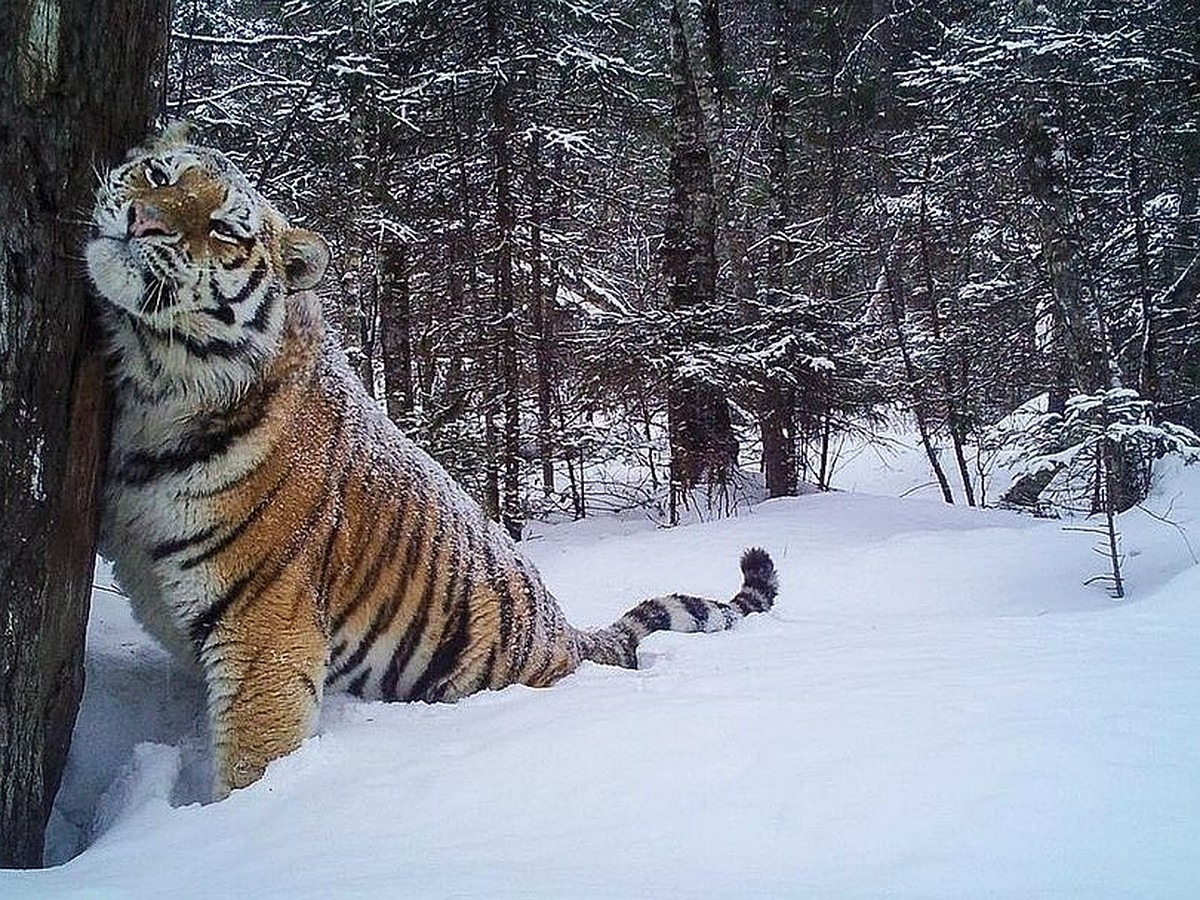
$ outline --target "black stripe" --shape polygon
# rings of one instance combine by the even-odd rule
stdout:
[[[138,323],[141,329],[161,344],[181,346],[191,355],[203,360],[213,356],[228,359],[233,359],[243,355],[251,345],[249,337],[233,341],[216,338],[203,341],[186,334],[169,330],[165,331],[154,326],[149,323],[131,316],[132,320]]]
[[[179,495],[192,499],[209,499],[225,493],[243,484],[257,474],[258,467],[239,470],[230,478],[216,485],[199,490],[181,491]],[[278,382],[270,381],[262,384],[257,392],[241,402],[241,407],[250,409],[250,417],[260,422],[265,419],[270,410],[270,405],[274,395],[278,393],[282,387]]]
[[[246,283],[231,297],[221,296],[229,305],[237,305],[247,300],[250,296],[261,284],[268,271],[268,266],[265,258],[261,256],[252,270]]]
[[[193,619],[189,626],[189,635],[196,650],[203,650],[214,629],[226,612],[242,593],[252,580],[254,573],[248,572],[238,578],[206,609]]]
[[[554,647],[548,645],[543,647],[544,657],[540,665],[530,678],[528,683],[539,684],[555,659]]]
[[[144,485],[164,475],[181,473],[194,466],[206,463],[226,453],[234,442],[252,432],[266,418],[270,399],[277,387],[272,382],[249,403],[243,402],[236,411],[241,415],[231,421],[208,421],[209,428],[194,431],[182,437],[175,448],[155,452],[135,451],[122,460],[115,474],[116,480],[131,486]]]
[[[363,689],[371,673],[370,667],[366,667],[346,688],[348,693],[358,697],[362,696]]]
[[[284,548],[269,573],[259,579],[259,591],[250,599],[256,599],[269,591],[281,574],[300,554],[306,547],[309,534],[322,514],[325,501],[325,491],[317,491],[315,500],[308,510],[289,543]],[[228,590],[189,624],[189,634],[198,650],[203,651],[212,631],[230,607],[249,586],[256,575],[264,575],[261,566],[237,578]],[[333,448],[327,448],[325,467],[327,471],[335,465]],[[349,462],[343,461],[339,469],[344,468]]]
[[[214,525],[199,532],[185,536],[163,541],[155,545],[151,551],[151,557],[155,560],[161,560],[168,556],[172,555],[211,538],[218,531],[218,526]]]
[[[319,699],[319,693],[316,684],[310,675],[304,672],[300,672],[299,675],[302,684],[315,701]]]
[[[175,341],[179,344],[191,355],[201,360],[206,360],[213,356],[224,359],[233,359],[246,355],[246,350],[251,346],[251,342],[247,337],[234,341],[216,338],[205,341],[201,341],[185,334],[176,334]]]
[[[343,512],[342,492],[344,488],[344,482],[339,480],[333,498],[335,506],[334,513],[334,520],[328,529],[324,544],[317,576],[318,606],[323,617],[328,616],[329,598],[332,578],[331,573],[334,551],[341,528]]]
[[[344,501],[346,484],[349,478],[350,466],[345,464],[335,480],[330,495],[334,505],[333,520],[329,525],[318,571],[316,588],[318,613],[328,636],[331,632],[328,621],[329,611],[333,580],[337,575],[332,570],[334,553],[338,538],[341,534],[344,511]],[[342,456],[347,460],[358,458],[353,445],[347,438],[344,418],[339,415],[336,420],[335,433],[330,437],[331,445],[343,446]]]
[[[658,600],[646,600],[636,606],[626,615],[644,626],[650,632],[670,629],[670,613]]]
[[[152,379],[156,380],[162,376],[163,370],[161,363],[157,360],[151,346],[146,332],[150,329],[136,316],[127,310],[122,309],[121,312],[134,335],[138,349],[142,355],[147,370]]]
[[[506,650],[511,636],[515,603],[507,577],[507,573],[500,570],[490,535],[484,534],[484,552],[485,574],[488,583],[496,592],[499,608],[500,625],[499,630],[499,642],[502,650]]]
[[[254,315],[244,326],[250,329],[262,333],[266,331],[270,313],[281,294],[277,286],[272,285],[267,291],[258,306]]]
[[[245,263],[249,261],[251,254],[247,247],[241,246],[242,255],[237,256],[233,259],[228,261],[222,260],[220,262],[221,267],[226,271],[232,271],[244,267]]]
[[[396,644],[381,682],[381,693],[386,699],[397,700],[407,699],[413,695],[401,696],[398,692],[399,680],[424,636],[429,623],[429,605],[423,602]]]
[[[412,658],[426,636],[434,599],[434,590],[436,583],[436,568],[441,537],[439,532],[429,559],[430,572],[417,608],[394,647],[387,669],[381,683],[381,692],[389,699],[403,699],[414,696],[410,690],[404,698],[397,693],[400,679]],[[410,569],[415,565],[415,559],[409,559]]]
[[[347,642],[341,641],[336,644],[332,649],[329,656],[328,665],[330,666],[340,658],[347,648]],[[331,682],[335,676],[331,674],[326,677],[326,683]]]
[[[521,642],[514,656],[514,666],[517,671],[523,671],[528,663],[533,651],[534,632],[533,623],[523,620],[524,625]],[[534,580],[527,570],[523,560],[518,560],[518,574],[522,582],[527,608],[531,610],[535,616],[539,613]]]
[[[232,307],[223,305],[214,309],[210,308],[205,308],[200,311],[226,325],[233,325],[236,319],[236,315]]]
[[[444,679],[451,675],[465,649],[469,646],[470,628],[470,618],[464,605],[457,609],[451,625],[449,640],[443,635],[425,670],[414,684],[409,694],[415,698],[438,702],[444,694],[445,686]]]
[[[497,649],[494,644],[489,651],[488,656],[484,664],[477,682],[476,690],[492,688],[492,678],[497,657]]]
[[[400,700],[407,699],[398,694],[399,679],[410,659],[415,646],[428,621],[428,610],[423,609],[416,613],[403,634],[394,647],[380,684],[381,697],[388,700]]]
[[[709,604],[704,600],[699,598],[688,596],[681,596],[680,599],[683,606],[686,611],[695,621],[697,625],[702,629],[707,622],[709,617]]]
[[[272,704],[276,702],[278,694],[278,687],[274,681],[265,679],[254,680],[250,679],[241,679],[237,684],[231,697],[226,701],[230,707],[250,705],[264,700]],[[249,667],[253,668],[258,662],[262,654],[256,654]]]
[[[194,466],[205,463],[225,453],[233,441],[245,433],[240,431],[211,433],[186,439],[175,449],[156,452],[136,451],[124,457],[115,474],[116,479],[127,485],[136,486],[147,484],[165,475],[181,473]]]
[[[393,622],[406,595],[402,586],[406,578],[402,578],[401,585],[393,585],[393,592],[385,604],[377,608],[370,624],[358,643],[357,647],[339,666],[335,678],[351,672],[361,663],[379,638]],[[358,606],[366,598],[368,591],[377,586],[378,575],[384,565],[393,559],[394,546],[386,553],[378,553],[372,563],[370,576],[363,579],[353,603]],[[418,520],[420,526],[411,533],[405,557],[404,573],[411,573],[415,567],[416,555],[424,537],[427,519],[422,515]],[[404,520],[402,515],[397,521]]]
[[[261,568],[240,576],[229,589],[203,612],[193,620],[189,628],[190,635],[197,648],[202,650],[213,630],[229,608],[248,587],[257,573],[261,573]],[[319,499],[309,511],[297,532],[267,576],[259,580],[259,589],[250,599],[256,599],[266,593],[290,563],[298,556],[305,546],[305,537],[319,516],[323,502]]]
[[[211,545],[200,552],[180,562],[180,568],[184,570],[190,569],[209,559],[226,548],[236,540],[255,522],[260,519],[271,503],[288,482],[292,474],[291,466],[285,472],[255,504],[246,516]]]
[[[368,598],[370,590],[376,583],[380,572],[389,559],[393,558],[404,536],[407,507],[401,507],[401,513],[393,518],[384,537],[383,544],[370,562],[358,583],[355,592],[331,622],[330,629],[332,634],[338,633],[349,619]],[[424,530],[424,518],[418,516],[413,531]]]
[[[128,372],[128,362],[124,351],[119,349],[110,361],[109,372],[114,384],[113,401],[115,406],[114,418],[119,418],[119,412],[128,408],[127,400],[131,399],[143,405],[152,405],[160,403],[166,391],[146,388],[141,382],[135,380]]]

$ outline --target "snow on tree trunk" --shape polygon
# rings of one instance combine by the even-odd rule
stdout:
[[[535,375],[537,400],[538,448],[542,472],[542,488],[544,496],[550,497],[555,490],[554,446],[552,422],[553,366],[551,351],[552,341],[550,311],[544,283],[545,262],[542,240],[544,210],[541,141],[541,132],[535,129],[530,136],[528,155],[528,167],[530,186],[530,261],[529,304],[535,349]]]
[[[128,147],[144,138],[157,98],[154,86],[166,47],[166,0],[15,0],[0,18],[0,303],[0,522],[0,850],[0,866],[30,867],[40,865],[45,828],[64,765],[83,683],[82,658],[95,539],[95,493],[104,447],[105,418],[104,365],[97,352],[98,339],[87,320],[85,286],[77,263],[83,238],[80,217],[90,206],[95,167],[119,161]]]
[[[768,181],[768,225],[771,236],[767,261],[768,288],[781,294],[785,290],[783,233],[791,214],[787,181],[790,162],[788,128],[790,100],[787,84],[789,64],[787,49],[788,6],[785,0],[775,0],[774,6],[776,47],[772,70],[773,80],[768,102],[769,153],[767,161]],[[792,386],[780,384],[780,378],[769,375],[759,400],[759,419],[763,451],[763,468],[768,497],[795,495],[797,489],[796,430],[795,414],[796,394]]]
[[[514,249],[516,217],[512,188],[513,169],[512,152],[513,133],[510,75],[498,69],[495,73],[490,100],[492,135],[492,161],[494,174],[496,242],[493,254],[494,302],[493,332],[496,367],[494,385],[494,403],[488,411],[489,425],[498,418],[499,440],[492,443],[493,454],[499,461],[499,518],[513,539],[520,539],[523,525],[520,498],[519,417],[519,378],[514,275]],[[489,47],[498,60],[503,44],[503,18],[499,3],[494,0],[487,5]]]
[[[412,370],[412,316],[406,243],[399,236],[389,235],[385,239],[381,255],[386,294],[379,305],[379,340],[383,364],[387,415],[399,423],[414,409],[414,390]]]
[[[1066,150],[1061,143],[1062,139],[1036,101],[1031,101],[1026,113],[1024,138],[1026,186],[1034,204],[1042,256],[1050,288],[1050,295],[1061,342],[1071,366],[1076,386],[1089,394],[1108,386],[1098,309],[1090,308],[1084,293],[1081,269],[1084,263],[1073,198],[1063,166]]]
[[[664,240],[664,250],[670,308],[677,311],[714,304],[716,295],[716,240],[718,208],[710,140],[711,126],[707,125],[703,86],[698,86],[696,58],[703,52],[690,40],[681,0],[671,5],[673,132],[670,166],[671,197]],[[668,388],[668,428],[672,454],[671,465],[672,504],[706,478],[712,483],[724,483],[735,464],[737,451],[725,395],[712,385],[685,374],[675,374]]]

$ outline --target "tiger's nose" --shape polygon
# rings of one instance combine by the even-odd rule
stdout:
[[[129,208],[127,219],[127,236],[132,238],[159,235],[168,235],[172,233],[168,225],[161,219],[158,209],[151,204],[144,204],[139,201],[133,201]]]

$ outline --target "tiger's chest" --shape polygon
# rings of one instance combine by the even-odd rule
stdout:
[[[176,418],[162,410],[148,410],[118,403],[101,505],[99,544],[100,554],[112,562],[116,580],[129,596],[135,616],[155,638],[184,662],[194,662],[194,650],[188,636],[188,623],[211,603],[221,588],[219,578],[205,557],[204,549],[223,528],[221,511],[215,497],[221,484],[237,479],[248,464],[247,453],[231,443],[213,439],[199,440],[186,428],[186,418]]]

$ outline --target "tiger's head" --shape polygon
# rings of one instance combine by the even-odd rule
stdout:
[[[221,152],[189,143],[177,133],[170,133],[130,153],[126,161],[102,177],[92,217],[93,233],[86,247],[87,271],[97,290],[119,318],[136,327],[141,345],[161,339],[166,349],[142,367],[148,380],[174,361],[193,368],[198,359],[218,367],[264,360],[275,350],[285,317],[285,296],[317,286],[330,259],[327,245],[316,233],[292,227]]]

